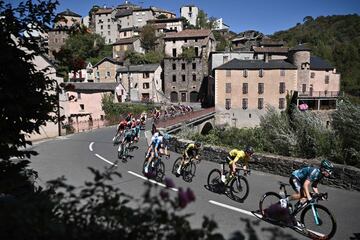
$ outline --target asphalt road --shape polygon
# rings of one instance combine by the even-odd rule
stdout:
[[[195,213],[190,219],[192,226],[197,227],[201,226],[203,216],[206,215],[216,220],[219,227],[217,231],[223,234],[227,238],[238,237],[234,239],[243,239],[235,232],[240,232],[247,236],[245,239],[289,239],[307,239],[291,229],[279,227],[257,219],[251,212],[258,209],[258,203],[261,196],[268,191],[278,191],[278,181],[288,182],[287,178],[255,171],[248,177],[250,192],[248,198],[242,203],[235,202],[225,195],[211,192],[205,188],[208,174],[212,168],[219,168],[218,164],[206,161],[202,161],[197,167],[196,175],[191,183],[184,182],[181,178],[176,178],[171,172],[172,164],[180,154],[172,153],[169,160],[164,160],[167,175],[173,179],[177,188],[191,188],[196,196],[196,201],[185,207],[184,213]],[[115,127],[109,127],[87,132],[65,136],[40,142],[34,143],[34,150],[38,151],[39,155],[32,158],[31,167],[39,172],[39,184],[43,184],[47,181],[64,175],[72,185],[79,186],[83,185],[84,181],[92,179],[92,175],[87,168],[92,167],[100,170],[110,166],[117,160],[117,148],[112,145],[112,138],[115,132]],[[338,226],[336,236],[332,239],[360,239],[360,192],[353,192],[319,185],[320,191],[329,193],[329,200],[320,202],[329,208],[335,216]],[[142,174],[142,165],[147,144],[143,132],[141,132],[141,141],[137,144],[140,148],[132,152],[133,158],[126,163],[118,162],[117,169],[122,175],[122,179],[114,181],[115,185],[128,194],[140,199],[144,189],[144,181],[146,181]]]

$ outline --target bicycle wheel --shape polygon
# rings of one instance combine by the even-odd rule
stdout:
[[[118,146],[118,158],[121,159],[123,155],[123,144],[120,144],[119,148]]]
[[[272,192],[266,192],[262,197],[259,203],[259,209],[261,214],[265,217],[265,209],[267,209],[272,205],[278,203],[281,198],[281,197],[278,193]]]
[[[249,193],[249,185],[247,179],[243,176],[238,176],[234,178],[233,178],[230,183],[230,189],[231,197],[235,200],[241,202],[243,202],[247,197]]]
[[[193,177],[195,176],[196,169],[196,165],[192,160],[191,162],[187,164],[183,170],[183,180],[187,182],[191,182]]]
[[[177,169],[179,168],[182,158],[183,157],[180,157],[176,159],[173,165],[172,172],[172,173],[176,175]]]
[[[221,180],[221,174],[220,170],[216,169],[214,169],[209,173],[207,181],[207,186],[208,186],[210,191],[218,192],[220,188]]]
[[[163,162],[161,160],[160,162],[156,164],[155,169],[156,173],[155,180],[159,182],[162,182],[164,178],[165,174],[165,166]]]
[[[323,239],[329,239],[333,237],[336,231],[337,225],[334,217],[331,213],[325,206],[317,204],[313,204],[314,209],[318,217],[318,225],[315,221],[315,217],[312,209],[312,205],[310,204],[301,212],[300,221],[305,227],[308,232],[313,236],[320,237]]]

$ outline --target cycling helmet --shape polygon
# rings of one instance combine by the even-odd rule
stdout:
[[[200,146],[201,148],[201,142],[197,141],[195,141],[195,146],[199,148]]]
[[[321,168],[322,168],[330,174],[332,173],[334,167],[332,163],[326,159],[325,159],[321,161]]]
[[[254,153],[254,149],[250,146],[246,146],[244,150],[245,152],[246,153],[250,155],[252,155]]]

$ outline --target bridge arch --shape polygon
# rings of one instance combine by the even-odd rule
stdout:
[[[200,132],[202,135],[206,135],[214,128],[211,122],[206,122],[203,126]]]

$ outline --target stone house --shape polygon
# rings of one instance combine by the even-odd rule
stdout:
[[[105,57],[100,61],[94,65],[93,64],[94,81],[98,83],[112,82],[116,82],[116,70],[118,66],[122,64],[122,63],[114,59],[109,57]]]
[[[179,32],[183,30],[183,23],[181,18],[169,18],[167,19],[158,19],[148,20],[147,23],[153,25],[155,28],[157,32],[156,32],[158,36],[162,34],[170,31]]]
[[[145,50],[142,48],[140,40],[138,37],[133,37],[135,38],[126,38],[117,40],[113,45],[113,58],[120,62],[124,61],[125,56],[125,52],[129,50],[130,51],[134,51],[140,53],[145,53]]]
[[[117,81],[121,83],[124,87],[126,91],[131,95],[127,97],[132,101],[151,102],[161,102],[165,101],[163,92],[162,91],[162,78],[161,80],[162,67],[158,64],[144,64],[142,65],[118,66],[117,71]],[[129,90],[129,82],[130,84],[130,93]]]
[[[114,43],[116,41],[117,33],[117,27],[114,21],[113,14],[113,9],[111,8],[99,8],[95,13],[95,33],[99,34],[101,36],[105,39],[105,43],[108,44]]]
[[[303,46],[298,46],[290,50],[288,59],[270,60],[266,58],[262,60],[242,60],[234,59],[216,68],[215,69],[215,98],[216,120],[217,124],[227,124],[237,127],[252,127],[258,125],[260,121],[260,117],[266,113],[266,106],[270,105],[281,111],[286,108],[286,95],[289,94],[299,95],[296,99],[296,104],[307,103],[310,109],[319,110],[323,110],[335,108],[340,89],[340,76],[332,66],[325,61],[315,56],[310,56],[310,49]]]
[[[202,30],[187,29],[180,32],[175,32],[167,33],[164,38],[165,48],[165,53],[168,57],[164,58],[164,89],[166,97],[168,98],[173,102],[197,102],[200,87],[204,77],[208,75],[208,59],[210,52],[215,51],[216,46],[216,42],[212,33],[211,30],[200,29]],[[185,59],[181,57],[182,51],[184,47],[193,47],[195,51],[195,57],[191,59]]]
[[[81,25],[81,16],[67,9],[67,10],[56,15],[53,29],[48,30],[48,54],[50,58],[50,59],[54,59],[54,52],[58,52],[65,43],[66,39],[69,37],[69,33],[72,28],[77,25]]]

